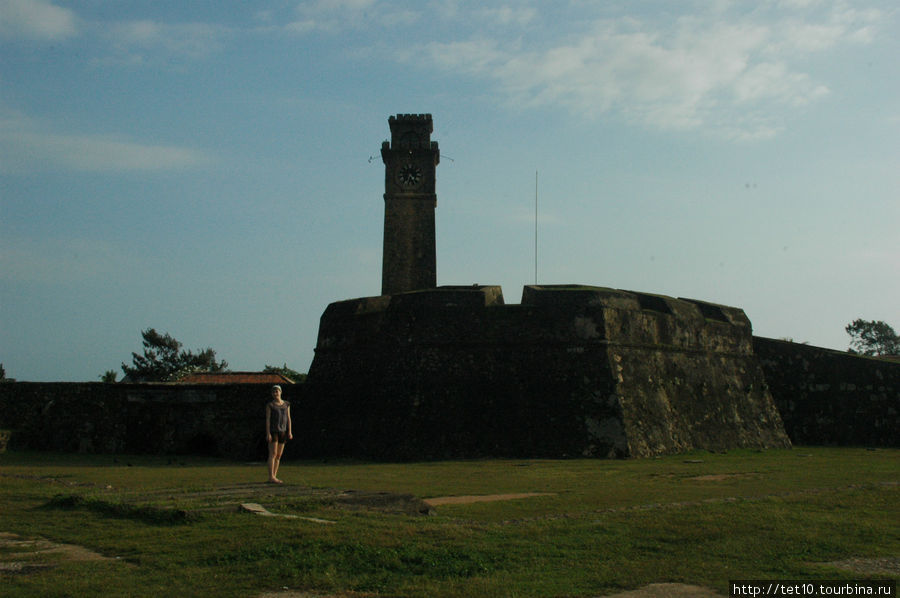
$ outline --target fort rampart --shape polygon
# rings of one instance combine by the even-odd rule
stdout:
[[[795,444],[900,447],[900,363],[750,335],[749,323],[741,310],[699,302],[584,287],[526,289],[522,305],[504,305],[498,287],[474,287],[359,299],[332,304],[323,316],[316,359],[308,383],[284,387],[285,398],[293,404],[295,437],[285,458],[351,455],[387,459],[422,459],[488,456],[642,456],[701,448],[721,450],[737,446],[787,446],[787,439],[778,434],[778,422]],[[10,447],[89,453],[194,454],[261,460],[266,454],[263,432],[264,405],[269,399],[268,384],[137,384],[8,382],[0,384],[0,429],[13,430]]]
[[[752,349],[751,325],[740,309],[669,297],[585,286],[525,287],[521,304],[505,306],[499,287],[448,287],[332,303],[322,316],[317,349],[307,383],[310,396],[329,411],[320,415],[327,434],[321,441],[329,452],[364,457],[419,459],[491,456],[592,457],[640,457],[698,449],[723,450],[738,447],[784,447],[790,445]]]
[[[754,337],[754,350],[762,366],[768,385],[780,412],[787,432],[795,443],[814,445],[842,445],[900,447],[900,362],[861,356],[792,342]]]
[[[270,399],[268,385],[250,384],[185,385],[173,384],[83,383],[49,383],[12,382],[0,384],[0,428],[11,429],[10,448],[25,448],[71,452],[141,454],[195,454],[244,459],[265,457],[264,406]],[[292,400],[295,388],[289,386],[285,388],[285,400]]]

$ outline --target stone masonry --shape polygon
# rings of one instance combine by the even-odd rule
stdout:
[[[372,458],[403,459],[496,456],[523,457],[640,457],[698,449],[721,450],[738,447],[786,447],[791,445],[752,351],[751,325],[741,310],[702,302],[594,287],[526,287],[520,305],[505,305],[499,287],[454,287],[336,302],[322,316],[315,358],[309,373],[307,397],[324,407],[318,412],[325,429],[322,448],[326,453]]]
[[[437,142],[430,139],[433,127],[431,114],[402,114],[390,117],[391,140],[383,143],[381,153],[385,168],[385,206],[382,279],[382,294],[389,294],[436,287],[436,257],[435,212],[437,202],[435,190],[435,174],[440,155]]]

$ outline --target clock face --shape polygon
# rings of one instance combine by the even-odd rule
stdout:
[[[423,173],[418,167],[412,164],[407,164],[399,169],[397,176],[397,178],[400,184],[405,187],[410,188],[418,186],[423,181]]]

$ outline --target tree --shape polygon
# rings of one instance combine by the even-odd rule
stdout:
[[[105,383],[115,383],[117,375],[114,370],[107,370],[104,374],[100,375],[100,380]]]
[[[290,379],[296,383],[300,383],[306,380],[307,375],[296,371],[287,367],[286,363],[281,367],[265,365],[263,372],[280,374]]]
[[[851,336],[850,352],[871,356],[900,355],[900,338],[891,326],[882,321],[868,321],[857,319],[845,327],[845,331]]]
[[[127,378],[132,381],[173,381],[189,373],[198,372],[216,372],[225,371],[228,365],[224,360],[217,362],[215,351],[209,347],[196,353],[182,350],[182,344],[167,333],[161,335],[152,328],[142,331],[144,351],[143,356],[133,352],[133,366],[129,366],[122,362],[121,367]]]

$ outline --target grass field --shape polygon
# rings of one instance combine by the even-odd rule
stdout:
[[[205,459],[95,456],[13,452],[0,455],[0,530],[7,538],[38,539],[76,546],[107,558],[72,558],[41,550],[41,544],[0,543],[0,596],[255,596],[288,590],[316,595],[381,596],[600,596],[664,581],[704,586],[727,597],[729,579],[897,579],[900,553],[900,450],[798,447],[791,450],[700,453],[641,460],[497,460],[395,464],[286,462],[280,470],[288,491],[279,495],[263,483],[266,466]],[[527,499],[439,505],[430,517],[335,503],[325,489],[411,494],[419,498],[537,492]],[[227,506],[227,488],[241,488],[241,499],[259,503],[272,512],[304,518],[260,517]],[[833,564],[852,559],[863,567],[854,571]],[[865,569],[873,561],[882,568]]]

